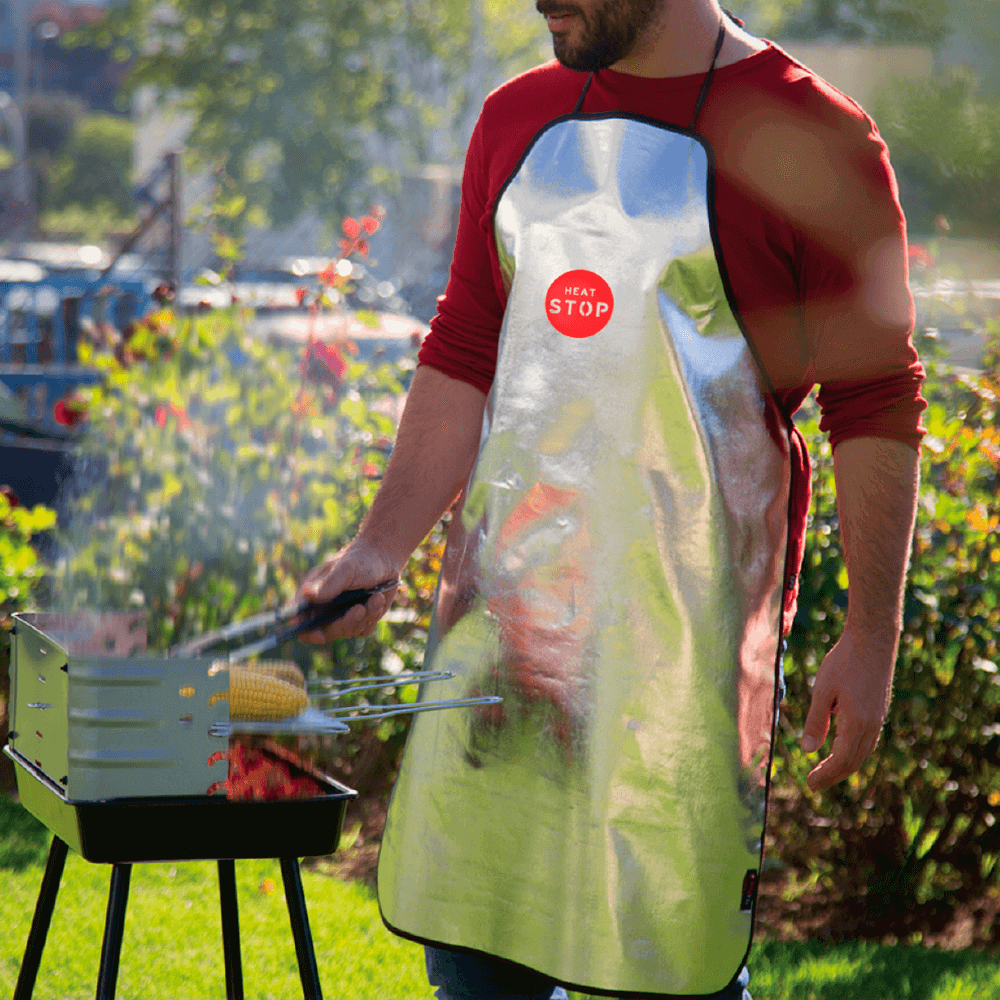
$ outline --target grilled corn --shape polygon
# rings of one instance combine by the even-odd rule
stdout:
[[[214,694],[210,700],[210,705],[221,699],[229,699],[229,717],[234,720],[255,721],[284,719],[296,716],[307,707],[308,698],[304,678],[300,670],[294,664],[282,661],[269,663],[236,664],[229,667],[230,683],[228,691]]]

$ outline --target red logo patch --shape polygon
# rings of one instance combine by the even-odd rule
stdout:
[[[609,322],[614,310],[614,299],[610,288],[606,281],[594,272],[580,269],[567,272],[553,281],[547,292],[545,301],[547,318],[559,333],[572,338],[587,338],[600,332]]]

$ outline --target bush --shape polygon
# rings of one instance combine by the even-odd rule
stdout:
[[[54,527],[56,520],[55,512],[38,504],[30,511],[13,503],[6,493],[0,491],[0,748],[6,743],[9,723],[8,714],[10,646],[10,630],[13,624],[11,615],[24,607],[28,607],[44,586],[47,568],[40,560],[31,542],[34,537]],[[13,770],[8,758],[0,753],[0,793],[13,791]]]
[[[813,411],[802,422],[815,461],[814,492],[799,607],[786,664],[788,691],[777,741],[769,823],[774,852],[786,868],[783,894],[814,933],[836,937],[901,937],[942,931],[960,906],[974,913],[995,890],[1000,856],[1000,675],[997,644],[1000,627],[1000,495],[997,488],[1000,466],[1000,321],[987,321],[988,342],[982,376],[959,375],[929,360],[921,490],[892,703],[880,743],[858,774],[818,796],[804,785],[811,763],[798,746],[816,666],[841,632],[846,608],[846,575],[839,545],[830,448],[820,435]],[[1000,939],[985,918],[976,929],[979,941]]]
[[[203,632],[292,600],[304,572],[354,535],[377,489],[396,429],[385,404],[402,393],[416,361],[355,361],[356,347],[348,342],[309,347],[306,353],[255,340],[246,333],[245,312],[237,306],[184,317],[165,307],[146,315],[110,353],[83,346],[81,361],[104,369],[106,385],[79,392],[90,418],[77,461],[73,522],[63,534],[68,553],[57,574],[57,598],[64,607],[146,608],[150,651],[161,651]],[[421,664],[441,537],[436,531],[410,562],[393,611],[369,640],[343,640],[324,652],[296,641],[272,655],[295,659],[308,674],[346,676],[398,671]],[[379,727],[366,727],[338,744],[344,770],[371,738],[392,748],[384,767],[391,767],[406,731],[406,721],[388,720]],[[372,703],[416,697],[413,686],[376,694]]]

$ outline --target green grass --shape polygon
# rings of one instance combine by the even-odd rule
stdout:
[[[1000,959],[972,951],[948,952],[857,942],[828,946],[815,942],[785,944],[771,941],[755,945],[750,959],[751,993],[759,1000],[1000,1000]],[[120,1000],[217,1000],[225,995],[216,869],[213,862],[134,865],[133,869],[117,993]],[[382,925],[372,891],[303,870],[302,876],[324,995],[359,1000],[430,1000],[432,992],[425,978],[422,948],[390,935]],[[35,1000],[78,1000],[94,996],[111,866],[89,864],[70,851],[34,994]],[[247,1000],[291,1000],[302,995],[277,861],[236,861],[245,993]],[[0,883],[3,887],[3,935],[0,941],[0,997],[13,991],[39,888],[50,836],[43,826],[8,800],[0,796]],[[268,879],[276,886],[273,892],[261,891]]]
[[[749,962],[751,995],[757,1000],[997,1000],[1000,996],[1000,959],[972,951],[946,952],[900,946],[886,947],[870,942],[857,941],[836,945],[825,945],[818,942],[787,943],[768,941],[754,945]],[[589,1000],[584,995],[570,994],[571,1000]]]
[[[133,866],[116,996],[122,1000],[217,1000],[225,995],[216,865],[212,862],[138,864]],[[303,870],[302,877],[322,987],[326,997],[428,1000],[433,996],[425,975],[422,947],[389,935],[382,925],[372,891]],[[81,1000],[94,997],[111,866],[89,864],[71,851],[68,856],[34,993],[35,1000]],[[278,861],[237,860],[236,871],[243,972],[246,1000],[285,1000],[302,994]],[[3,887],[3,934],[0,943],[0,996],[10,996],[16,983],[51,835],[22,810],[0,797],[0,883]],[[276,887],[272,893],[260,890],[268,879]]]

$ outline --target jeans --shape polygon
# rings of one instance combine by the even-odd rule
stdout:
[[[483,955],[425,946],[425,954],[428,978],[431,985],[437,987],[435,994],[437,1000],[569,1000],[565,989],[553,981],[539,974],[497,958]],[[734,983],[727,989],[712,996],[717,1000],[753,1000],[748,989],[749,971],[744,967]],[[782,701],[785,694],[784,667],[779,665],[778,702]]]
[[[435,993],[436,1000],[568,1000],[566,991],[553,981],[534,972],[493,957],[424,946],[429,983],[438,988]],[[749,972],[745,966],[733,986],[713,996],[719,1000],[753,1000],[746,987],[749,981]]]

